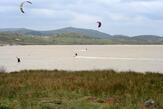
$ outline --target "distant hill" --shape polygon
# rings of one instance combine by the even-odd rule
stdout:
[[[46,36],[42,37],[42,36],[29,35],[25,35],[16,33],[8,32],[0,32],[0,45],[7,45],[5,44],[14,45],[86,45],[84,44],[92,45],[96,45],[113,44],[128,44],[132,45],[141,44],[163,44],[163,37],[148,35],[144,36],[146,35],[131,37],[121,35],[111,36],[107,38],[100,38],[94,37],[80,33],[70,32],[63,33],[51,35],[52,36]]]
[[[9,45],[7,44],[12,45],[37,45],[46,44],[50,44],[49,41],[41,39],[43,38],[39,36],[37,36],[23,35],[15,33],[7,32],[0,32],[0,45]]]
[[[138,43],[159,43],[163,41],[163,37],[151,35],[143,35],[131,37],[127,36],[119,35],[115,35],[113,36],[108,38],[108,39],[120,41],[124,41],[133,42],[131,41]]]
[[[97,38],[91,37],[87,35],[79,33],[65,33],[59,34],[52,36],[46,36],[42,37],[42,36],[24,35],[10,32],[0,32],[0,45],[9,45],[7,44],[12,45],[70,45],[77,44],[75,45],[80,44],[103,44],[103,41],[100,40],[100,38]]]
[[[101,38],[107,38],[111,36],[111,35],[101,32],[100,32],[96,30],[89,29],[85,29],[70,27],[66,27],[68,28],[56,29],[58,30],[43,31],[39,31],[33,30],[22,28],[12,28],[0,29],[0,32],[11,32],[25,35],[29,35],[44,36],[49,36],[58,34],[67,33],[73,32],[74,33],[79,33],[94,37]]]
[[[151,35],[142,35],[138,36],[132,37],[132,39],[140,42],[150,42],[148,43],[153,42],[158,42],[163,41],[163,37]]]

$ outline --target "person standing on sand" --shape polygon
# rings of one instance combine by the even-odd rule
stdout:
[[[75,52],[75,57],[78,56],[77,52],[76,54]]]
[[[17,62],[20,63],[21,62],[20,58],[17,57]]]

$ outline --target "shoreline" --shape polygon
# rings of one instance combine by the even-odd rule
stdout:
[[[149,73],[154,74],[159,74],[163,75],[163,72],[156,72],[148,71],[142,72],[130,70],[122,71],[120,71],[112,69],[101,69],[87,70],[69,70],[55,69],[50,70],[48,69],[27,69],[15,71],[6,72],[5,70],[5,72],[1,72],[3,70],[0,69],[0,75],[1,74],[11,74],[17,72],[17,73],[24,72],[41,72],[39,71],[43,72],[41,71],[50,72],[56,71],[59,72],[76,73],[81,72],[107,72],[112,71],[116,73],[127,73],[132,72],[136,74],[143,74],[144,75]]]
[[[23,45],[12,45],[6,44],[4,45],[0,45],[0,47],[4,47],[8,46],[12,47],[13,46],[97,46],[95,45],[100,46],[163,46],[163,44],[98,44],[100,45],[96,44],[89,44],[91,45],[87,44],[82,44],[84,45],[76,44],[71,44],[73,45],[69,44],[59,44],[53,45],[49,44],[41,45],[42,44],[38,45],[33,44],[35,45],[25,45],[27,44]]]

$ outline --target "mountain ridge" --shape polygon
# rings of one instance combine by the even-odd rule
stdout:
[[[95,37],[100,38],[104,38],[111,37],[111,35],[106,33],[101,32],[96,30],[90,29],[77,28],[73,27],[67,27],[63,28],[54,30],[49,30],[43,31],[39,30],[35,30],[23,28],[10,28],[0,29],[0,32],[10,32],[26,35],[30,35],[45,36],[49,36],[53,35],[60,34],[68,32],[71,32],[84,34]]]
[[[114,37],[118,38],[118,37],[122,38],[135,37],[140,37],[138,36],[145,37],[143,36],[147,37],[152,36],[160,37],[162,36],[154,35],[138,35],[134,36],[122,35],[111,35],[106,33],[91,29],[78,28],[74,27],[64,27],[66,28],[62,28],[53,30],[36,30],[25,28],[0,28],[0,32],[11,32],[25,35],[29,35],[44,36],[50,36],[54,35],[59,34],[70,32],[79,33],[87,35],[94,37],[101,38],[107,38]]]
[[[0,29],[0,42],[3,43],[3,41],[10,44],[55,44],[53,45],[58,44],[163,44],[163,37],[158,36],[154,35],[142,35],[130,37],[131,36],[119,35],[112,35],[97,31],[98,30],[86,29],[70,27],[65,27],[67,28],[63,28],[54,30],[41,31],[23,28],[8,28]],[[19,41],[15,40],[16,39],[21,39],[21,41]],[[14,39],[13,41],[12,42],[13,37],[14,35]]]

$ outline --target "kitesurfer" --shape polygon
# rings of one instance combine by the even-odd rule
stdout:
[[[20,58],[17,57],[17,62],[20,63],[21,62]]]
[[[102,25],[103,24],[99,21],[97,21],[98,25],[98,27],[99,29]]]
[[[33,3],[29,1],[25,1],[20,4],[20,9],[22,13],[25,13],[23,9],[23,5],[26,3],[32,4]]]
[[[77,52],[76,54],[75,52],[75,56],[78,56]]]

